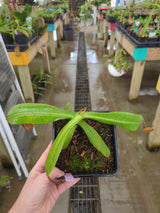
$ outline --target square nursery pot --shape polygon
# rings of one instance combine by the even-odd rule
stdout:
[[[18,44],[20,48],[20,52],[24,52],[25,51],[29,48],[29,44],[31,45],[37,41],[37,36],[34,32],[32,35],[33,36],[27,37],[26,35],[22,34],[15,35],[15,43],[14,45],[13,39],[13,37],[11,42],[9,42],[5,43],[6,48],[8,52],[14,52],[14,49],[16,46]]]
[[[109,148],[111,153],[109,158],[104,157],[97,149],[93,147],[88,138],[83,130],[79,125],[77,127],[70,143],[68,147],[61,151],[59,158],[57,162],[56,167],[57,167],[67,173],[71,173],[75,177],[100,177],[113,176],[117,174],[119,169],[118,151],[116,133],[116,127],[112,125],[103,124],[99,122],[92,120],[86,119],[85,121],[90,125],[95,128],[100,135],[103,139]],[[61,129],[69,120],[61,120],[53,123],[53,144],[54,140]]]
[[[74,31],[73,33],[73,28],[72,24],[66,24],[68,25],[64,25],[63,28],[63,39],[69,41],[73,41],[73,35]]]

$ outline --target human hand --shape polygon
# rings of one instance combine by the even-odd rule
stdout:
[[[75,184],[80,180],[80,178],[76,178],[72,181],[68,182],[65,182],[59,185],[55,184],[54,183],[50,181],[45,172],[45,161],[52,144],[52,142],[51,142],[40,158],[35,165],[29,174],[29,176],[18,198],[13,206],[10,210],[9,213],[17,213],[21,212],[26,213],[37,213],[35,212],[41,213],[45,212],[46,213],[51,212],[58,198],[62,193]],[[64,176],[64,172],[55,167],[51,173],[50,175],[50,179],[54,180],[59,177]]]

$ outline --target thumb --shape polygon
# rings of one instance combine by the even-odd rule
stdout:
[[[60,194],[61,194],[69,188],[76,184],[80,179],[81,178],[74,178],[74,180],[68,182],[64,182],[64,183],[57,186]]]

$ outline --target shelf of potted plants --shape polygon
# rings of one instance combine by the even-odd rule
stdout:
[[[35,11],[30,5],[26,4],[25,7],[16,5],[12,6],[11,7],[11,3],[8,3],[8,5],[4,5],[4,8],[0,11],[6,10],[5,17],[2,18],[2,23],[0,26],[0,32],[1,32],[8,52],[22,52],[26,51],[29,47],[31,45],[36,41],[38,37],[43,35],[46,30],[47,27],[44,22],[42,18],[42,17],[35,15],[31,15],[36,13]],[[14,3],[12,2],[12,4],[16,4]]]
[[[159,25],[160,19],[159,15],[160,5],[156,2],[158,1],[153,1],[152,3],[144,2],[139,5],[141,6],[135,6],[130,8],[126,8],[128,16],[125,15],[125,9],[122,13],[121,16],[118,16],[117,27],[134,45],[134,46],[138,48],[145,47],[159,47],[160,45],[160,23]],[[147,12],[146,10],[147,7]]]

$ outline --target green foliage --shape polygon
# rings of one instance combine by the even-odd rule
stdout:
[[[79,14],[81,15],[81,19],[85,21],[87,21],[87,20],[92,18],[92,16],[93,10],[92,12],[94,5],[92,0],[87,0],[89,1],[85,1],[85,3],[83,5],[79,6]]]
[[[57,10],[48,10],[45,8],[41,8],[37,10],[38,17],[39,16],[46,18],[54,18],[61,12]]]
[[[104,123],[112,125],[117,125],[123,128],[133,131],[137,130],[137,129],[142,122],[144,118],[140,115],[124,112],[110,112],[106,113],[92,112],[86,112],[86,108],[82,109],[79,113],[73,112],[70,104],[67,104],[64,110],[58,108],[50,105],[42,104],[36,104],[26,103],[24,104],[15,105],[8,113],[7,118],[8,122],[12,124],[38,124],[52,122],[59,120],[66,119],[71,119],[61,130],[57,136],[49,152],[47,157],[45,166],[48,177],[55,166],[60,153],[63,148],[67,147],[70,141],[74,131],[77,125],[81,126],[87,135],[90,141],[96,149],[102,153],[106,157],[110,156],[110,151],[102,139],[96,131],[83,120],[86,119],[90,119],[98,121]]]
[[[0,7],[0,18],[1,20],[5,19],[9,19],[9,15],[10,15],[8,7],[6,5],[2,5],[4,6]]]
[[[21,12],[17,10],[13,11],[14,16],[17,20],[18,19],[20,25],[23,24],[21,25],[25,24],[26,20],[27,17],[30,16],[32,9],[32,7],[30,5],[26,4],[24,8]]]
[[[144,37],[148,27],[152,18],[153,10],[152,10],[149,16],[148,18],[147,16],[146,23],[145,23],[143,28],[142,35],[140,36]]]
[[[103,4],[107,4],[107,6],[110,6],[111,0],[92,0],[93,4],[98,8],[99,7]]]
[[[108,10],[104,10],[103,13],[108,17],[116,17],[116,18],[121,15],[122,11],[123,11],[121,7],[118,7],[114,8],[109,8]]]
[[[115,61],[115,56],[112,57],[107,60],[106,63],[107,67],[109,64],[112,64],[116,69],[121,71],[122,69],[126,71],[124,72],[127,72],[129,68],[129,66],[127,62],[126,63],[126,58],[127,52],[123,49],[125,48],[121,48],[120,52],[117,56]],[[104,55],[104,57],[109,57],[109,55]]]
[[[0,186],[6,186],[8,180],[12,179],[12,177],[6,176],[2,176],[0,180]]]
[[[2,19],[0,23],[0,32],[3,33],[7,33],[11,34],[12,32],[12,30],[10,30],[12,27],[12,22],[10,22],[6,19]]]
[[[37,16],[39,17],[33,17],[32,20],[32,28],[34,32],[38,35],[42,35],[47,29],[48,25],[46,23],[45,25],[44,18],[41,16]]]
[[[38,95],[42,95],[40,96],[44,95],[42,93],[42,91],[46,90],[45,88],[40,85],[45,84],[52,84],[52,82],[47,79],[51,78],[51,75],[47,73],[44,72],[43,68],[41,68],[41,70],[40,74],[36,75],[32,78],[32,85],[34,94]]]
[[[0,31],[4,33],[8,33],[11,35],[12,35],[14,42],[15,40],[15,32],[18,34],[24,34],[28,37],[32,34],[32,30],[28,27],[28,24],[26,24],[26,20],[27,16],[29,16],[31,12],[32,8],[30,5],[26,5],[24,9],[20,12],[21,11],[16,10],[13,8],[11,9],[13,14],[12,18],[11,15],[11,13],[7,7],[5,5],[3,9],[0,8],[0,21],[1,19],[0,27]]]

